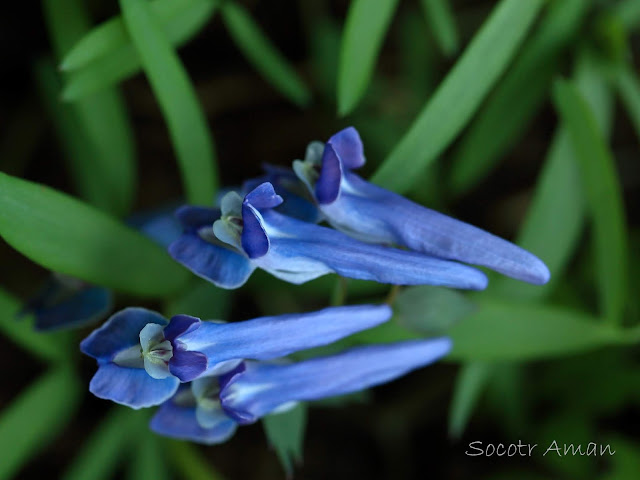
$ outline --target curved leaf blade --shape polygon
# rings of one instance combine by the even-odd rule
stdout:
[[[376,61],[386,33],[397,6],[398,0],[352,0],[347,15],[341,45],[338,72],[337,92],[338,114],[343,116],[351,112],[356,106],[364,94],[372,76]]]
[[[428,24],[442,53],[447,57],[451,57],[458,51],[460,40],[455,18],[451,7],[450,0],[422,0],[421,2],[426,18]]]
[[[489,91],[506,68],[544,3],[539,0],[502,0],[482,27],[445,79],[418,116],[409,130],[371,178],[374,182],[400,193],[405,193],[412,187],[419,175],[449,144],[467,123]]]
[[[196,93],[184,68],[146,1],[142,0],[120,0],[124,20],[135,47],[139,54],[145,72],[148,78],[155,96],[163,112],[180,167],[188,203],[209,205],[213,202],[218,180],[218,176],[215,170],[215,160],[213,143],[208,128],[206,118],[198,101]]]
[[[143,296],[165,295],[181,288],[188,279],[188,273],[170,258],[163,249],[147,238],[123,225],[113,218],[71,197],[47,187],[0,173],[0,233],[7,243],[32,260],[46,268],[120,291]]]
[[[233,2],[226,2],[222,8],[223,18],[231,36],[236,44],[247,58],[272,86],[298,106],[302,107],[308,105],[311,99],[311,93],[292,66],[291,67],[282,54],[276,49],[247,12],[245,8]]]
[[[274,448],[282,465],[286,472],[288,477],[292,476],[293,468],[293,463],[300,463],[302,460],[303,442],[307,419],[307,408],[305,404],[300,403],[295,408],[284,413],[269,415],[263,418],[262,423],[270,445]]]
[[[470,362],[463,366],[457,377],[455,387],[454,396],[452,400],[449,418],[449,435],[455,439],[459,438],[463,432],[493,371],[493,365],[482,362]]]

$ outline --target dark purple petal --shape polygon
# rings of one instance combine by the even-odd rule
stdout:
[[[247,257],[228,248],[205,241],[196,233],[186,233],[170,245],[169,252],[172,257],[197,275],[210,281],[219,287],[229,289],[238,288],[246,282],[255,268]]]
[[[222,406],[229,415],[240,423],[251,423],[263,416],[290,402],[315,400],[354,392],[390,381],[416,369],[432,363],[447,354],[451,347],[451,341],[447,338],[374,345],[352,349],[337,355],[317,358],[293,364],[271,364],[256,362],[245,362],[246,370],[220,378],[220,397]]]
[[[161,404],[173,396],[179,385],[179,379],[172,377],[161,379],[154,379],[142,368],[125,368],[112,363],[102,363],[91,380],[89,389],[95,395],[100,398],[111,400],[117,403],[125,405],[135,409],[149,407]]]
[[[347,127],[331,137],[327,143],[332,146],[346,168],[350,170],[359,168],[365,164],[365,159],[363,151],[363,145],[358,132],[354,127]]]
[[[139,336],[141,330],[149,323],[165,325],[169,322],[157,312],[137,307],[131,307],[120,311],[113,315],[99,328],[95,330],[80,343],[80,348],[83,353],[99,360],[111,360],[119,351],[140,343]]]
[[[242,207],[243,227],[241,238],[242,248],[249,258],[254,259],[264,256],[269,251],[269,239],[257,212],[254,207],[245,203]]]
[[[214,222],[220,218],[220,209],[194,206],[182,206],[175,213],[176,217],[185,229],[191,231],[196,230],[203,226],[209,225],[213,225]]]
[[[340,194],[340,188],[342,177],[342,168],[337,154],[331,144],[327,144],[324,149],[320,174],[315,187],[315,195],[319,204],[328,204],[334,202]]]
[[[207,368],[207,358],[205,354],[195,351],[186,351],[179,348],[174,348],[172,357],[169,362],[169,370],[171,374],[178,378],[183,382],[189,382],[203,375]]]
[[[198,318],[187,315],[181,314],[180,315],[176,315],[171,318],[168,325],[164,328],[164,337],[172,343],[175,341],[176,337],[184,334],[188,331],[196,330],[202,321]]]
[[[283,199],[278,195],[276,193],[272,184],[268,182],[264,182],[255,188],[245,196],[244,202],[251,205],[258,210],[274,208],[282,203]]]

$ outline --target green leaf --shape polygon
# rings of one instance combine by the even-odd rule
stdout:
[[[223,478],[207,461],[194,446],[186,442],[164,439],[164,445],[167,458],[171,461],[175,469],[181,473],[180,478],[187,480],[223,480]]]
[[[131,460],[127,473],[130,480],[171,480],[165,462],[165,457],[162,450],[159,437],[148,431],[146,435],[141,437],[136,447],[135,454]],[[148,425],[144,425],[145,430]]]
[[[463,319],[475,310],[475,306],[461,293],[451,289],[431,286],[418,286],[407,288],[399,293],[394,303],[395,311],[398,322],[412,330],[427,334],[440,334],[444,331]]]
[[[639,141],[640,141],[640,80],[633,70],[633,66],[628,63],[623,63],[616,69],[614,78],[616,88],[625,109],[633,124]]]
[[[605,437],[603,445],[610,445],[610,450],[616,454],[606,457],[611,466],[601,480],[630,480],[635,478],[640,470],[640,445],[635,438],[634,440],[616,434]]]
[[[480,396],[488,381],[492,372],[492,365],[481,362],[472,362],[463,366],[457,377],[454,392],[449,418],[449,435],[455,439],[459,438],[463,432],[475,407],[479,400]]]
[[[194,89],[185,70],[158,22],[157,18],[145,0],[120,0],[124,20],[134,45],[140,56],[143,67],[166,121],[182,174],[187,199],[189,203],[196,204],[209,205],[213,202],[218,180],[213,145],[204,113],[199,103]]]
[[[399,193],[405,193],[412,187],[422,171],[443,151],[467,123],[489,91],[506,68],[528,30],[533,23],[544,2],[539,0],[502,0],[485,23],[421,112],[410,129],[373,176],[373,181]]]
[[[223,18],[231,36],[236,44],[247,58],[272,86],[294,103],[301,107],[308,105],[311,99],[311,93],[308,88],[300,78],[293,67],[289,65],[284,57],[271,43],[251,17],[244,7],[233,2],[226,2],[222,8]]]
[[[567,355],[625,342],[624,333],[598,322],[596,318],[574,310],[540,305],[511,304],[487,300],[482,300],[478,311],[452,327],[447,333],[453,341],[453,348],[448,358],[453,360],[476,361],[503,361],[539,359]]]
[[[471,125],[453,154],[450,187],[454,194],[462,194],[481,180],[496,164],[499,159],[519,138],[546,98],[552,78],[560,66],[564,50],[575,36],[587,11],[591,5],[583,0],[566,0],[551,3],[549,8],[539,26],[531,37],[525,44],[514,63]]]
[[[139,72],[142,67],[140,58],[132,42],[121,16],[117,16],[96,27],[79,40],[64,58],[60,67],[69,72],[68,81],[63,93],[63,99],[72,101],[104,88],[118,83]],[[198,32],[210,20],[218,5],[218,0],[156,0],[149,3],[171,45],[178,47],[184,44]]]
[[[503,277],[495,278],[494,292],[502,297],[532,300],[544,298],[563,280],[563,274],[580,242],[586,216],[586,202],[584,189],[579,179],[578,161],[566,127],[563,123],[556,133],[549,151],[526,217],[516,240],[517,244],[534,253],[544,260],[552,274],[551,281],[543,286],[535,286]],[[588,54],[582,54],[577,62],[575,77],[578,86],[590,105],[598,123],[604,132],[610,132],[612,120],[612,103],[606,79]]]
[[[79,383],[73,371],[65,366],[51,371],[38,379],[15,399],[9,406],[2,410],[0,417],[0,447],[2,451],[2,460],[0,464],[0,478],[10,478],[41,449],[56,437],[64,428],[69,418],[78,406],[81,392]]]
[[[137,431],[140,423],[141,413],[125,407],[118,406],[112,408],[109,414],[94,431],[89,438],[82,442],[82,447],[71,464],[66,470],[62,477],[63,480],[83,480],[87,479],[96,480],[112,478],[113,473],[117,469],[119,461],[124,458],[134,441],[138,438]]]
[[[230,308],[231,292],[220,288],[202,279],[198,278],[192,281],[182,294],[171,300],[165,304],[164,312],[168,318],[175,315],[187,313],[192,316],[207,320],[224,320],[228,318]]]
[[[30,315],[17,317],[22,307],[21,303],[6,292],[0,289],[0,330],[2,334],[32,354],[46,361],[59,361],[68,359],[76,347],[71,345],[69,334],[60,332],[56,333],[48,333],[36,332],[33,328],[33,319]]]
[[[371,79],[379,52],[397,6],[398,0],[352,0],[348,11],[342,38],[339,62],[337,86],[338,87],[337,98],[339,115],[346,115],[354,109],[364,94]]]
[[[301,403],[291,410],[284,413],[269,415],[263,418],[262,423],[270,445],[275,449],[279,459],[288,476],[292,476],[293,466],[293,462],[300,463],[302,459],[304,435],[307,419],[307,409],[306,405]]]
[[[579,164],[593,222],[596,251],[597,274],[602,312],[607,319],[615,324],[620,323],[624,310],[627,293],[627,270],[628,257],[624,209],[620,187],[616,173],[615,161],[605,142],[604,137],[587,102],[576,87],[568,81],[558,80],[554,86],[554,102],[562,118],[566,123]]]
[[[621,21],[626,29],[630,32],[632,32],[640,28],[640,3],[635,0],[620,0],[613,8],[613,12]]]
[[[40,85],[54,119],[63,121],[57,126],[63,142],[67,147],[67,155],[73,157],[68,159],[77,190],[93,204],[102,209],[118,215],[123,215],[129,212],[134,196],[136,177],[135,151],[131,125],[127,116],[123,98],[116,90],[107,89],[68,107],[59,104],[60,82],[54,69],[45,63],[38,66]],[[73,43],[89,29],[89,19],[82,3],[77,0],[45,0],[43,5],[50,33],[58,57],[63,56]]]
[[[460,42],[459,34],[449,0],[421,0],[427,22],[433,33],[437,43],[443,54],[448,57],[453,56],[458,50]]]
[[[89,282],[113,288],[117,290],[143,296],[164,295],[178,290],[189,277],[187,271],[171,259],[166,252],[152,241],[123,225],[113,218],[71,197],[47,187],[0,173],[0,233],[7,243],[24,255],[48,269],[73,276]]]

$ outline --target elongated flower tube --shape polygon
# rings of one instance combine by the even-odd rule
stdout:
[[[244,359],[264,360],[282,357],[293,352],[328,344],[359,331],[379,325],[391,318],[391,309],[386,305],[364,305],[327,308],[316,312],[268,317],[233,323],[204,322],[194,317],[179,314],[168,321],[159,314],[142,308],[129,308],[116,313],[100,328],[91,333],[81,344],[81,351],[98,360],[98,370],[90,384],[90,391],[97,396],[136,408],[161,404],[175,393],[180,382],[192,381],[203,375],[218,375],[233,369]]]
[[[170,246],[169,253],[178,261],[199,275],[224,288],[235,288],[243,283],[255,268],[262,268],[277,277],[294,284],[299,284],[333,272],[348,278],[372,280],[382,283],[411,285],[426,284],[471,289],[484,289],[487,283],[486,276],[478,270],[456,263],[417,253],[361,242],[335,230],[285,216],[272,209],[283,202],[270,183],[262,183],[243,198],[231,191],[222,199],[221,214],[189,206],[177,212],[185,225],[192,225],[182,237]],[[212,229],[207,226],[217,216]]]
[[[452,343],[446,338],[414,341],[355,348],[336,355],[289,364],[246,361],[230,372],[220,377],[202,377],[193,382],[190,388],[183,386],[173,398],[162,405],[151,421],[151,429],[162,435],[209,444],[225,442],[235,431],[238,424],[253,423],[265,415],[282,412],[294,407],[300,401],[316,400],[354,392],[391,381],[413,370],[431,364],[449,352]]]
[[[433,256],[487,267],[505,275],[534,284],[544,284],[549,280],[550,274],[545,264],[531,253],[505,240],[478,228],[417,204],[399,195],[364,180],[352,171],[364,165],[365,160],[362,142],[355,128],[349,127],[332,136],[323,148],[321,143],[315,142],[304,161],[295,160],[292,168],[306,185],[329,224],[355,238],[368,242],[398,245]]]

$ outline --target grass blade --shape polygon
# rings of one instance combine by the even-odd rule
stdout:
[[[68,119],[59,126],[64,143],[74,143],[76,147],[68,148],[68,153],[82,155],[70,161],[77,189],[93,204],[105,210],[118,215],[123,215],[129,212],[134,197],[136,178],[135,152],[131,126],[125,110],[124,100],[116,90],[108,89],[74,104],[69,114],[64,114]],[[82,3],[77,0],[45,0],[43,4],[50,33],[58,58],[62,57],[76,40],[82,36],[89,28],[89,20]],[[61,110],[65,107],[50,105],[58,101],[58,87],[54,86],[55,72],[44,72],[41,64],[40,71],[45,86],[45,92],[50,96],[55,93],[56,97],[49,99],[50,109]],[[68,139],[68,137],[85,137],[77,140]],[[82,145],[80,151],[76,148],[78,144]]]
[[[24,255],[48,269],[121,291],[143,296],[165,295],[181,288],[189,277],[187,271],[173,261],[165,251],[149,239],[123,225],[113,218],[69,196],[44,186],[0,173],[0,233],[6,242]]]
[[[409,130],[373,176],[374,182],[400,193],[405,193],[411,188],[421,172],[443,151],[469,120],[481,102],[509,63],[544,2],[540,1],[502,0],[499,4],[424,108]]]
[[[337,85],[338,89],[337,94],[338,114],[342,116],[351,112],[357,105],[364,94],[371,79],[377,58],[385,36],[397,6],[398,0],[352,0],[348,11],[342,38],[339,62]]]
[[[294,409],[280,414],[269,415],[263,418],[262,423],[270,445],[274,448],[282,465],[286,472],[288,477],[292,476],[293,468],[293,462],[298,463],[302,462],[303,445],[307,419],[307,408],[305,404],[298,404]]]
[[[472,124],[453,154],[450,186],[452,193],[458,195],[463,193],[483,179],[502,156],[518,139],[531,119],[542,105],[547,96],[551,81],[560,64],[562,54],[565,48],[575,36],[590,5],[582,0],[567,0],[559,2],[552,2],[540,25],[530,39],[525,44],[513,65]]]
[[[640,3],[635,0],[620,0],[613,8],[614,13],[622,22],[625,28],[629,31],[634,31],[640,27]]]
[[[67,421],[79,403],[81,389],[73,371],[65,366],[51,371],[38,379],[15,399],[12,404],[3,410],[0,417],[0,447],[2,451],[2,460],[0,464],[0,478],[10,478],[43,447],[52,440],[64,427]]]
[[[450,57],[454,55],[459,49],[460,40],[455,18],[449,0],[421,0],[426,19],[440,49],[445,56]]]
[[[16,299],[6,292],[0,289],[0,330],[4,336],[12,340],[12,341],[32,354],[47,362],[54,362],[68,359],[70,355],[75,352],[75,348],[72,350],[64,347],[70,344],[70,337],[65,333],[52,333],[36,332],[33,328],[33,320],[30,316],[26,318],[18,318],[18,314],[22,307],[21,303]]]
[[[460,437],[467,425],[472,413],[478,402],[481,394],[490,378],[492,371],[492,365],[481,362],[472,362],[463,366],[457,377],[451,407],[449,418],[449,436],[455,439]]]
[[[625,63],[617,68],[615,74],[615,86],[626,111],[632,122],[639,140],[640,140],[640,80],[628,63]]]
[[[251,17],[245,8],[233,2],[226,2],[222,9],[223,18],[231,36],[236,44],[247,58],[272,86],[294,103],[301,107],[308,105],[311,99],[311,93],[294,69],[289,65],[284,57],[271,43]]]
[[[176,470],[180,472],[180,478],[187,480],[223,480],[223,478],[206,460],[193,445],[183,441],[169,440],[165,439],[163,443],[165,448],[166,454]]]
[[[75,459],[62,476],[62,480],[83,480],[87,479],[96,480],[111,478],[118,465],[119,460],[123,458],[129,448],[138,436],[134,430],[139,426],[141,413],[127,408],[118,406],[113,408],[109,414],[87,440]]]
[[[156,98],[160,105],[166,121],[182,174],[185,191],[188,202],[194,204],[211,205],[218,185],[218,178],[215,168],[214,148],[205,117],[195,91],[184,68],[160,26],[156,17],[145,0],[121,0],[120,3],[125,23],[134,44],[140,56],[142,64]]]
[[[131,460],[128,470],[128,479],[133,480],[170,480],[160,442],[159,438],[154,434],[147,431],[145,436],[138,441],[136,453]]]
[[[567,81],[559,80],[554,86],[554,102],[562,118],[566,123],[579,164],[593,222],[595,239],[597,272],[602,313],[610,322],[617,324],[621,321],[627,295],[627,268],[628,258],[624,208],[614,160],[606,144],[601,131],[588,104],[575,86]]]

